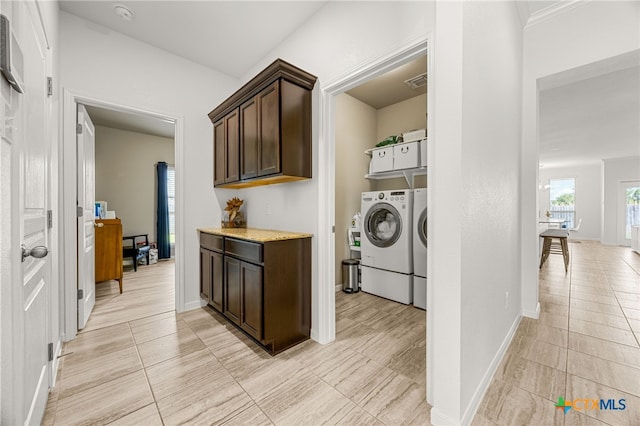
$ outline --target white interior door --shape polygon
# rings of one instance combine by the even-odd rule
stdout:
[[[43,31],[35,4],[31,2],[1,2],[0,11],[9,19],[15,40],[10,40],[14,63],[14,70],[25,92],[21,95],[11,89],[1,76],[2,120],[1,132],[2,184],[1,232],[2,268],[1,312],[2,336],[2,424],[40,424],[48,397],[50,370],[48,344],[50,337],[50,308],[51,266],[47,248],[49,244],[49,229],[47,225],[49,159],[45,113],[51,103],[46,94],[46,48]]]
[[[78,125],[77,144],[77,182],[78,228],[77,232],[78,252],[78,329],[84,328],[95,304],[95,199],[95,128],[84,106],[78,104],[77,121]]]
[[[640,225],[640,181],[624,181],[619,183],[617,217],[617,239],[619,245],[631,246],[631,232],[632,226]]]

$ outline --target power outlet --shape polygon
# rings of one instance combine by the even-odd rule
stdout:
[[[506,292],[505,293],[505,310],[508,310],[509,308],[509,301],[510,303],[509,296],[509,291],[508,291]]]

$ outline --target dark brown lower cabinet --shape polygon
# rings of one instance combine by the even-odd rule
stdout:
[[[226,256],[224,258],[224,270],[223,295],[224,302],[222,310],[223,314],[233,322],[238,325],[240,325],[241,312],[242,303],[241,296],[240,267],[241,261],[232,257]]]
[[[202,246],[200,248],[200,290],[201,298],[205,299],[210,305],[219,310],[222,310],[223,302],[222,295],[223,297],[223,256],[222,251],[215,251],[210,245],[208,249]]]
[[[245,262],[241,262],[240,267],[240,281],[242,305],[240,327],[256,339],[262,340],[262,316],[263,312],[262,308],[263,300],[263,267]]]
[[[267,351],[273,355],[309,338],[311,322],[311,238],[306,238],[261,242],[248,241],[235,238],[219,236],[200,232],[201,254],[201,296],[216,310],[263,346]],[[216,250],[212,245],[223,248]]]

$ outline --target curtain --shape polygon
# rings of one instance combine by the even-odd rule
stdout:
[[[157,162],[157,181],[158,185],[157,204],[157,234],[158,256],[159,259],[165,259],[170,258],[170,240],[168,195],[167,174],[167,162]]]

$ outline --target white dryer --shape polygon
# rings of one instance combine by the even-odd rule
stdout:
[[[393,190],[391,191],[363,192],[361,200],[362,226],[361,239],[361,290],[373,294],[406,304],[413,303],[413,274],[412,237],[413,191],[409,190]]]
[[[414,295],[413,302],[414,306],[422,309],[426,309],[427,294],[426,296],[427,280],[426,276],[427,272],[427,188],[419,188],[414,190],[413,225],[413,256],[414,270],[413,291]]]

